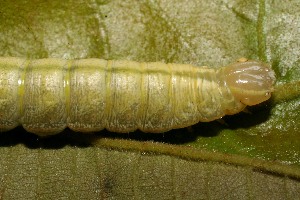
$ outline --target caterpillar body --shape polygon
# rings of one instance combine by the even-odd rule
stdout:
[[[145,132],[163,132],[173,129],[189,126],[199,122],[207,122],[242,111],[248,105],[255,105],[270,98],[275,78],[274,73],[268,65],[257,61],[241,61],[228,66],[217,69],[212,69],[205,67],[198,67],[186,64],[166,64],[157,62],[149,63],[141,63],[130,61],[117,61],[98,59],[65,60],[52,58],[33,60],[3,56],[0,60],[0,130],[7,131],[21,125],[29,132],[44,136],[59,133],[67,127],[75,131],[84,132],[96,132],[105,128],[113,132],[130,132],[139,129]]]

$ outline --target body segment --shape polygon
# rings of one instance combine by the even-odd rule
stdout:
[[[108,61],[100,59],[67,60],[57,59],[49,59],[29,60],[18,58],[0,58],[0,129],[5,131],[10,130],[19,125],[23,126],[27,131],[42,135],[49,135],[57,133],[68,127],[74,131],[89,132],[99,131],[105,128],[114,132],[129,132],[139,129],[145,132],[164,132],[176,128],[186,127],[201,121],[211,121],[219,118],[227,114],[236,114],[245,108],[246,104],[240,102],[239,96],[233,94],[229,84],[231,78],[228,71],[233,72],[227,67],[221,68],[217,70],[189,65],[154,63],[141,63],[130,61]]]

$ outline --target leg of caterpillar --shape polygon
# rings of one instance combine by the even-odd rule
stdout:
[[[217,70],[186,65],[157,63],[140,63],[129,61],[107,61],[99,59],[86,59],[70,61],[58,59],[46,59],[34,60],[30,62],[23,59],[11,58],[0,58],[0,68],[3,69],[0,74],[0,130],[9,130],[20,124],[28,131],[41,135],[49,135],[57,133],[68,127],[75,131],[86,132],[100,131],[105,128],[114,132],[128,132],[139,129],[145,132],[164,132],[171,129],[186,127],[201,121],[209,121],[220,118],[226,114],[232,114],[242,111],[246,105],[240,102],[240,91],[233,94],[227,83],[231,86],[230,80],[232,72],[228,67]],[[257,93],[250,92],[252,96]]]

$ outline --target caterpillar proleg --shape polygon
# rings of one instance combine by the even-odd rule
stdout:
[[[0,130],[7,131],[21,125],[28,131],[42,136],[51,135],[61,132],[67,127],[75,131],[84,132],[96,132],[105,128],[113,132],[130,132],[138,129],[145,132],[164,132],[172,129],[181,128],[200,122],[210,121],[242,111],[246,106],[258,104],[270,98],[275,80],[274,73],[268,65],[257,61],[241,61],[228,66],[217,69],[212,69],[205,67],[198,67],[186,64],[168,64],[156,62],[148,63],[140,63],[132,61],[93,59],[67,60],[50,58],[45,59],[29,60],[21,58],[3,57],[0,60]]]

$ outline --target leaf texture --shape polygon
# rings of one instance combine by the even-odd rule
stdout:
[[[158,61],[218,67],[224,66],[241,57],[261,60],[271,64],[276,73],[277,81],[273,99],[262,105],[248,108],[248,112],[234,116],[224,117],[222,122],[201,123],[186,129],[181,129],[162,134],[143,134],[139,132],[121,135],[103,131],[94,136],[80,135],[66,131],[61,136],[45,139],[41,139],[27,133],[21,128],[0,135],[1,152],[0,167],[0,194],[3,199],[71,199],[90,198],[122,199],[133,197],[137,199],[172,199],[176,198],[207,199],[300,199],[299,172],[300,158],[300,101],[299,90],[300,72],[299,68],[300,42],[299,19],[300,5],[298,0],[280,2],[268,0],[248,1],[239,0],[215,1],[150,0],[132,1],[127,0],[49,1],[28,1],[0,1],[0,56],[28,57],[33,59],[50,57],[67,59],[86,58],[121,59],[140,61],[138,62]],[[109,138],[104,143],[102,137]],[[168,149],[161,143],[167,143]],[[117,142],[112,138],[119,138]]]

